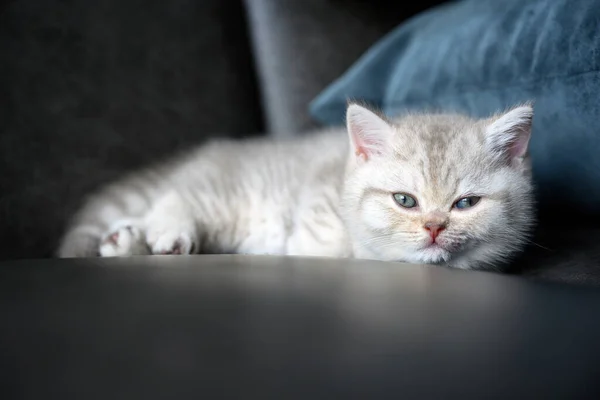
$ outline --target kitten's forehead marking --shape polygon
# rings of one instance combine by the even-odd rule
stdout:
[[[399,119],[394,124],[396,134],[394,144],[396,158],[412,166],[413,171],[418,175],[419,186],[414,188],[436,202],[446,202],[453,201],[455,196],[460,194],[461,186],[465,186],[464,180],[478,175],[486,169],[484,157],[481,151],[482,138],[479,133],[481,129],[477,121],[462,116],[448,115],[414,115]]]

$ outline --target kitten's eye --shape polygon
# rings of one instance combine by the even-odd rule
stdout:
[[[393,196],[396,203],[405,208],[411,208],[416,207],[417,203],[415,199],[409,195],[402,193],[397,193],[393,195]]]
[[[465,197],[460,199],[455,203],[455,207],[458,209],[464,209],[472,207],[478,203],[480,201],[481,197],[475,196],[471,196],[469,197]]]

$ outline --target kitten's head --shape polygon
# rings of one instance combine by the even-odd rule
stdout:
[[[533,223],[533,198],[528,150],[533,112],[531,105],[519,106],[503,114],[479,120],[452,114],[438,114],[408,115],[391,122],[356,104],[350,104],[347,111],[347,126],[351,145],[343,198],[343,213],[358,257],[447,265],[459,268],[497,268],[523,247]]]

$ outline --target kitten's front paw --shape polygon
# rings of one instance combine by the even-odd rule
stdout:
[[[144,236],[141,230],[135,226],[126,222],[121,222],[112,227],[103,237],[100,243],[99,251],[100,257],[112,257],[138,255],[142,255],[149,254],[149,250],[145,242]]]
[[[176,231],[148,232],[147,238],[148,246],[151,248],[152,254],[158,254],[160,255],[173,254],[185,255],[193,253],[197,247],[195,236],[185,231],[181,231],[175,230]]]

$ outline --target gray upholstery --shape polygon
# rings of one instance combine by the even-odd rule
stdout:
[[[600,399],[598,371],[600,324],[600,296],[593,291],[545,285],[494,274],[363,260],[245,256],[202,255],[193,257],[141,257],[94,260],[34,260],[0,262],[0,368],[3,372],[0,398],[7,400],[124,400],[251,399],[296,400],[367,399],[377,400],[472,399]]]
[[[315,125],[307,113],[307,104],[316,94],[352,64],[368,47],[407,15],[399,12],[395,14],[392,6],[390,14],[384,13],[382,9],[368,3],[327,0],[245,0],[251,31],[251,35],[265,110],[267,130],[277,136],[301,132]]]

